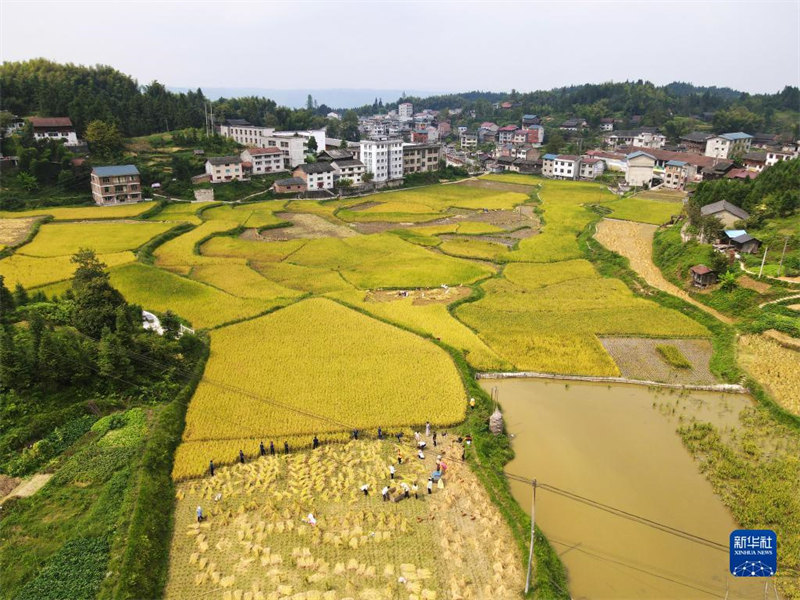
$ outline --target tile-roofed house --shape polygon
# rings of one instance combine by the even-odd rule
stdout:
[[[752,151],[747,153],[742,157],[742,161],[746,169],[756,172],[760,172],[765,168],[766,164],[767,156],[766,152],[760,151]]]
[[[750,235],[745,230],[724,230],[724,237],[727,241],[728,245],[736,249],[738,252],[752,254],[758,251],[761,244],[760,240]]]
[[[724,176],[724,178],[729,179],[755,179],[759,173],[755,171],[749,170],[745,168],[734,168],[727,172]]]
[[[522,116],[522,124],[523,128],[528,127],[532,125],[539,125],[541,121],[539,115],[530,114],[526,114]]]
[[[707,141],[714,136],[712,133],[693,131],[680,137],[680,145],[684,147],[686,151],[695,153],[704,154],[705,152]]]
[[[225,124],[232,127],[244,127],[253,126],[250,122],[245,119],[226,119]]]
[[[77,145],[78,141],[76,131],[69,117],[30,117],[29,120],[33,128],[34,138],[38,140],[64,140],[66,145]]]
[[[605,164],[601,159],[587,156],[581,157],[580,166],[580,178],[594,179],[599,176],[602,175],[605,169]]]
[[[760,148],[764,148],[768,146],[774,145],[778,143],[779,137],[777,134],[755,133],[751,142],[752,147]]]
[[[613,131],[614,127],[614,118],[602,118],[600,121],[600,129],[603,131]]]
[[[301,178],[307,183],[307,190],[332,189],[334,185],[334,168],[330,162],[318,162],[316,163],[309,163],[298,165],[293,172],[293,176]]]
[[[205,171],[211,178],[211,183],[216,183],[237,180],[241,181],[245,179],[241,156],[231,155],[229,156],[209,157],[205,164]]]
[[[654,128],[641,128],[632,130],[623,130],[607,133],[604,137],[604,143],[613,149],[619,146],[629,145],[633,145],[644,148],[662,148],[666,142],[666,137],[662,134],[658,133]]]
[[[297,177],[293,177],[289,178],[279,179],[274,182],[272,188],[274,192],[279,194],[288,193],[296,193],[306,191],[307,187],[304,179]]]
[[[249,148],[243,151],[240,156],[243,162],[243,168],[251,171],[255,175],[285,171],[285,156],[282,150],[276,147],[272,146],[264,148]]]
[[[705,154],[708,156],[727,159],[739,155],[744,155],[749,151],[752,138],[751,135],[741,132],[734,132],[720,134],[709,139],[706,144]]]
[[[141,183],[139,171],[134,165],[116,165],[112,166],[102,166],[93,168],[90,176],[92,196],[97,205],[109,205],[130,202],[137,202],[141,200]]]
[[[509,143],[513,141],[515,131],[519,128],[515,125],[506,125],[498,129],[498,143]]]
[[[717,277],[715,272],[705,265],[699,264],[691,267],[690,271],[692,274],[692,283],[695,287],[702,288],[715,284],[717,281]]]
[[[572,118],[566,120],[560,125],[559,129],[569,131],[577,131],[587,127],[587,123],[585,119],[579,118]]]
[[[363,176],[366,171],[366,166],[359,160],[351,158],[344,158],[342,159],[336,159],[330,162],[334,170],[334,181],[342,179],[347,179],[351,180],[353,185],[361,185]]]
[[[726,227],[731,227],[735,222],[740,220],[744,221],[750,218],[750,214],[746,211],[735,205],[723,200],[701,207],[701,216],[714,216]]]

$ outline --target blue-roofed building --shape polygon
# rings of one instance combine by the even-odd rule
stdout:
[[[522,118],[522,127],[527,128],[533,125],[540,125],[541,121],[539,116],[530,114],[525,114]]]
[[[547,153],[542,158],[542,176],[547,177],[554,177],[554,172],[555,162],[558,158],[557,154]]]
[[[705,155],[716,158],[728,159],[732,157],[741,156],[749,152],[753,136],[742,132],[734,132],[732,133],[724,133],[713,137],[707,140],[706,145]]]
[[[642,151],[636,151],[627,155],[626,160],[627,165],[626,176],[626,182],[629,186],[640,187],[649,187],[653,179],[656,160],[654,156]]]
[[[142,200],[140,175],[138,169],[133,165],[115,165],[109,166],[94,167],[91,174],[91,187],[93,198],[98,205],[112,205],[125,203],[138,202]]]

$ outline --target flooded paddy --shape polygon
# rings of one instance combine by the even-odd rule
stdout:
[[[736,579],[728,574],[728,538],[736,523],[684,447],[675,429],[692,418],[714,424],[722,430],[737,427],[739,412],[751,403],[749,396],[703,392],[682,393],[650,389],[640,386],[553,382],[526,380],[484,380],[480,383],[488,393],[496,386],[516,455],[505,470],[587,498],[589,503],[540,486],[536,498],[536,520],[567,568],[573,598],[752,598],[764,595],[764,579]],[[649,524],[604,509],[591,502],[605,504],[714,542],[708,543],[667,532]],[[511,481],[513,494],[524,509],[531,510],[531,486]]]

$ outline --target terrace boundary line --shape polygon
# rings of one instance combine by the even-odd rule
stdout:
[[[527,371],[520,372],[487,372],[475,374],[476,379],[512,379],[516,378],[523,379],[530,378],[601,383],[615,383],[684,390],[735,393],[746,394],[750,392],[747,388],[739,384],[721,384],[705,385],[668,383],[634,379],[623,377],[601,376],[589,376],[558,374]]]

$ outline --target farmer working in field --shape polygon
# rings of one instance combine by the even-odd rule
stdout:
[[[214,460],[210,460],[209,467],[210,474],[212,477],[214,476],[215,468],[213,461]]]

